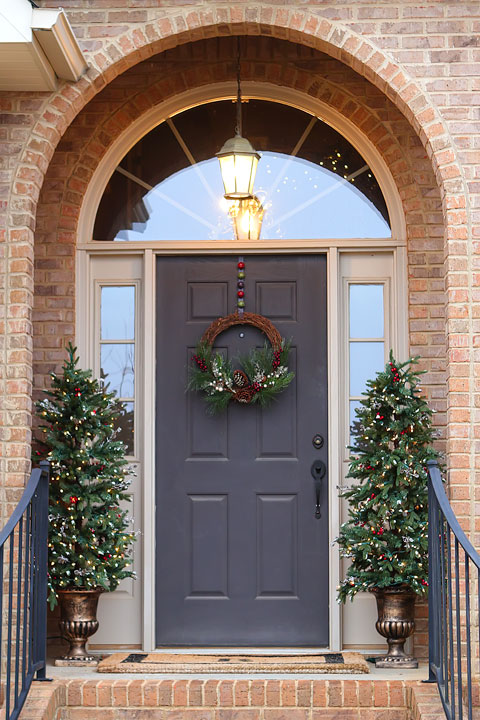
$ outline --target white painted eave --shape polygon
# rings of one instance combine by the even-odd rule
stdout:
[[[87,64],[63,9],[33,8],[27,0],[0,0],[0,90],[11,91],[51,91],[56,89],[59,79],[76,82],[87,69]]]

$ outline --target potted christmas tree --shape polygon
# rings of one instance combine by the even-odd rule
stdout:
[[[45,457],[51,462],[49,521],[49,574],[48,583],[50,608],[60,603],[60,627],[62,634],[71,644],[64,660],[89,661],[85,646],[87,640],[98,628],[96,613],[100,592],[114,590],[123,578],[132,577],[130,553],[134,535],[128,528],[129,522],[126,511],[119,504],[130,499],[126,492],[129,485],[126,465],[124,444],[116,439],[116,422],[122,409],[114,394],[106,391],[89,371],[79,369],[76,349],[69,343],[67,359],[60,374],[51,374],[51,389],[45,392],[46,398],[36,403],[41,422],[42,437],[37,455]]]
[[[416,659],[406,655],[403,648],[406,638],[414,632],[414,605],[416,597],[424,595],[428,586],[428,556],[427,461],[439,457],[433,446],[432,414],[418,386],[420,372],[412,367],[417,357],[399,365],[390,352],[390,361],[383,372],[378,373],[375,379],[367,382],[367,389],[356,412],[357,418],[353,425],[353,441],[348,476],[356,482],[340,494],[349,500],[349,518],[341,527],[337,541],[341,549],[341,555],[351,561],[345,578],[338,588],[338,599],[343,602],[360,591],[369,591],[375,594],[378,610],[377,631],[387,639],[389,649],[387,655],[376,660],[377,667],[387,667],[393,664],[405,667],[417,667]]]

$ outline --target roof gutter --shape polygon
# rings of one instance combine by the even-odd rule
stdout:
[[[40,45],[55,73],[59,78],[73,82],[77,82],[86,70],[88,66],[63,9],[33,8],[32,13],[31,27],[34,35]]]

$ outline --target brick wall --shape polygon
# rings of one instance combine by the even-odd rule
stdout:
[[[480,520],[475,518],[477,470],[479,384],[479,280],[480,226],[478,165],[480,160],[478,113],[480,94],[480,5],[443,0],[419,6],[417,2],[353,2],[314,0],[300,3],[228,3],[163,0],[47,0],[40,6],[64,6],[90,63],[89,71],[76,85],[64,84],[57,93],[0,93],[0,255],[2,311],[0,315],[0,498],[3,514],[18,497],[29,465],[32,352],[33,261],[36,265],[35,310],[35,375],[37,388],[43,385],[46,372],[60,362],[64,338],[72,336],[74,325],[74,248],[80,198],[98,161],[116,135],[148,107],[182,87],[207,83],[221,72],[231,77],[233,67],[217,62],[207,40],[241,33],[252,37],[244,71],[257,80],[273,72],[274,82],[315,94],[355,122],[376,143],[392,171],[403,200],[408,230],[410,341],[412,351],[421,354],[428,373],[425,384],[438,411],[438,426],[445,425],[451,493],[455,510],[478,546],[480,539]],[[314,73],[284,65],[274,54],[283,40],[324,53],[325,71]],[[176,46],[191,70],[170,71],[168,78],[148,78],[141,61]],[[202,64],[193,62],[192,41],[202,52]],[[134,77],[139,84],[134,91],[128,83]]]
[[[476,49],[478,16],[475,6],[439,2],[419,9],[414,2],[384,4],[314,2],[290,5],[261,4],[251,8],[243,2],[227,4],[130,1],[83,4],[70,0],[63,2],[92,67],[77,85],[64,85],[56,95],[3,93],[0,125],[2,145],[4,232],[7,285],[4,292],[9,340],[3,355],[4,411],[11,406],[11,413],[4,423],[11,428],[3,434],[2,470],[8,477],[3,486],[21,486],[28,455],[25,449],[29,436],[30,368],[32,231],[37,220],[36,200],[56,145],[82,107],[97,112],[101,92],[115,77],[145,58],[172,46],[207,37],[242,33],[282,38],[316,48],[350,67],[350,84],[329,97],[334,106],[348,112],[346,96],[365,106],[365,92],[385,104],[384,112],[370,104],[362,126],[382,150],[400,186],[407,216],[409,243],[411,347],[426,359],[431,396],[448,419],[448,446],[456,507],[469,531],[473,531],[473,488],[476,468],[474,460],[476,436],[472,426],[475,415],[475,300],[476,276],[473,272],[478,234],[475,127],[475,93],[478,83],[474,67],[480,51]],[[72,176],[67,197],[63,196],[63,220],[55,227],[37,219],[42,238],[35,255],[41,294],[54,274],[61,273],[49,297],[38,295],[37,309],[69,335],[73,321],[72,285],[64,292],[73,264],[70,245],[75,228],[75,208],[86,178]],[[38,356],[39,363],[59,361],[55,337],[42,339],[45,354]],[[293,81],[303,83],[307,92],[327,93],[325,81],[318,91],[313,80],[298,73]],[[395,121],[402,127],[401,150],[390,141],[396,135]],[[49,178],[62,173],[60,154],[49,171]],[[56,193],[51,185],[41,198],[45,207]],[[445,337],[447,342],[447,385],[443,384]],[[444,287],[449,302],[445,324],[443,319]],[[260,63],[252,63],[253,77],[263,74]],[[115,132],[129,119],[117,114]],[[160,98],[175,89],[159,84]],[[373,133],[369,125],[374,115],[379,133]],[[51,256],[56,231],[57,258]],[[443,404],[444,387],[448,392],[448,407]],[[208,82],[208,72],[203,77],[189,82]],[[79,134],[79,116],[71,129]],[[284,76],[278,77],[278,83],[293,82]],[[97,102],[86,106],[98,92]],[[45,7],[60,3],[42,2]]]

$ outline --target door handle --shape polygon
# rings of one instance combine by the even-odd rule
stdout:
[[[311,473],[314,481],[316,498],[315,515],[315,519],[320,519],[321,515],[320,498],[321,493],[322,479],[325,475],[326,471],[326,467],[324,463],[320,460],[315,460],[312,464],[311,469]]]

